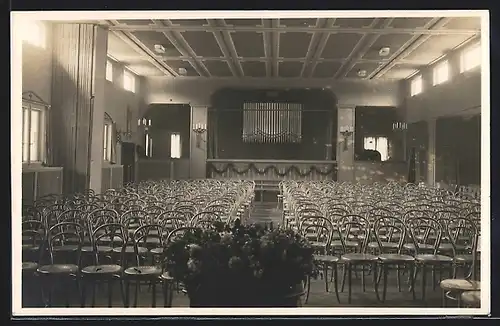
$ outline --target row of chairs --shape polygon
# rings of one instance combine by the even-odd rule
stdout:
[[[101,195],[96,195],[90,191],[72,196],[55,196],[50,200],[44,199],[27,208],[23,217],[23,275],[33,280],[45,277],[42,283],[42,297],[45,306],[52,306],[52,286],[57,283],[73,281],[81,295],[81,305],[86,306],[86,284],[91,283],[94,290],[97,283],[108,283],[108,306],[112,305],[112,288],[115,281],[120,281],[124,306],[129,307],[129,282],[136,282],[136,294],[133,306],[137,305],[139,285],[144,282],[149,283],[153,293],[153,306],[156,306],[156,284],[161,283],[164,288],[164,305],[169,306],[171,302],[171,292],[173,281],[164,270],[162,255],[164,246],[169,240],[169,236],[172,231],[181,227],[207,227],[215,221],[227,223],[235,218],[242,218],[252,202],[252,184],[247,182],[224,181],[209,181],[145,183],[107,192]],[[95,292],[93,291],[92,306],[95,302]],[[188,202],[195,203],[195,206],[185,204]],[[28,292],[37,293],[35,288]],[[174,198],[165,201],[161,198]],[[182,208],[191,207],[190,211]]]
[[[366,269],[374,275],[375,291],[378,299],[378,286],[381,276],[377,271],[381,270],[386,281],[389,268],[394,266],[398,271],[398,288],[400,289],[400,268],[408,272],[409,287],[415,298],[415,281],[418,271],[421,271],[422,300],[425,300],[426,282],[426,270],[430,266],[433,276],[433,288],[439,283],[435,281],[436,271],[450,270],[450,278],[456,277],[456,268],[463,268],[466,275],[464,280],[476,279],[475,269],[480,233],[479,214],[480,206],[477,201],[458,198],[454,195],[431,188],[397,184],[373,185],[369,186],[365,185],[330,182],[298,182],[288,181],[281,184],[281,191],[284,207],[284,224],[303,233],[312,240],[318,254],[316,261],[323,267],[323,274],[327,274],[329,268],[333,269],[332,277],[336,276],[336,265],[343,265],[342,291],[344,286],[346,275],[351,273],[351,268],[360,268],[362,273],[362,282],[364,291],[364,273]],[[349,303],[351,296],[351,275],[349,275]],[[325,275],[325,287],[328,292],[328,280]],[[387,282],[384,280],[384,301]],[[448,298],[457,298],[448,295],[443,297],[443,301]],[[337,282],[335,278],[335,288],[338,299]],[[473,281],[474,287],[479,287],[479,282]]]

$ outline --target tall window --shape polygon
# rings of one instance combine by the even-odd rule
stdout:
[[[302,104],[296,103],[244,103],[243,108],[243,127],[242,138],[244,142],[265,143],[297,143],[301,142],[302,136]]]
[[[112,150],[113,142],[112,138],[113,126],[111,122],[107,121],[106,120],[104,125],[103,144],[103,159],[106,161],[111,162],[112,160]]]
[[[461,72],[464,72],[472,69],[481,65],[481,50],[480,43],[476,45],[468,48],[463,51],[461,55]]]
[[[127,70],[124,70],[123,80],[124,84],[123,86],[125,90],[127,90],[135,93],[135,75],[131,72]]]
[[[448,81],[449,77],[449,64],[447,60],[446,60],[439,63],[434,67],[433,74],[433,85],[437,85],[445,82]]]
[[[153,144],[151,136],[147,133],[146,132],[145,139],[145,149],[146,153],[145,153],[147,157],[152,157],[153,151],[152,153],[153,148]]]
[[[23,41],[37,47],[46,48],[46,27],[43,22],[39,21],[29,21],[23,24],[22,33]]]
[[[46,116],[46,109],[27,104],[23,104],[22,112],[23,116],[22,133],[22,159],[23,163],[40,163],[44,161],[45,157],[45,146],[46,124],[45,120]]]
[[[423,83],[422,76],[420,75],[416,77],[411,81],[410,89],[411,93],[411,96],[414,96],[419,94],[423,91],[422,90]]]
[[[178,133],[172,133],[171,136],[170,141],[171,139],[171,147],[170,154],[171,158],[180,158],[181,156],[181,141],[180,134]]]
[[[374,150],[379,152],[381,156],[381,161],[385,161],[388,160],[389,156],[389,145],[388,138],[386,137],[365,137],[364,140],[364,149],[367,150]]]
[[[112,83],[113,79],[113,63],[109,60],[107,60],[106,67],[106,80],[111,81]]]

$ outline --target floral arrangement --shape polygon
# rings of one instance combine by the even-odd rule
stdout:
[[[232,226],[217,222],[205,229],[187,230],[169,241],[165,249],[166,267],[172,277],[183,284],[193,306],[275,306],[279,296],[289,294],[298,284],[303,292],[302,283],[309,275],[315,277],[316,271],[313,262],[313,250],[305,238],[292,230],[279,228],[271,228],[258,225],[243,225],[237,219]]]

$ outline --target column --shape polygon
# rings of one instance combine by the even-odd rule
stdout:
[[[340,182],[355,182],[354,150],[355,116],[355,106],[351,105],[339,105],[338,108],[337,144],[337,155],[336,159],[337,163],[337,180]]]
[[[427,163],[427,181],[428,185],[433,186],[435,185],[436,160],[436,118],[432,118],[427,121],[428,135],[428,140]]]
[[[53,59],[52,100],[50,140],[53,151],[53,161],[54,165],[63,167],[63,192],[68,193],[78,192],[91,188],[99,194],[101,187],[101,179],[103,140],[104,98],[105,66],[107,51],[107,31],[102,28],[92,24],[54,24],[53,31]]]
[[[206,178],[207,143],[207,133],[206,131],[200,134],[193,131],[193,128],[198,125],[207,128],[207,118],[208,106],[191,106],[191,126],[190,149],[190,178],[195,179]]]

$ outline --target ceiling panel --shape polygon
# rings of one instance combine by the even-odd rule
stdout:
[[[251,77],[265,77],[266,75],[265,63],[261,62],[251,61],[241,62],[245,75]]]
[[[347,73],[346,77],[351,78],[364,78],[366,77],[377,68],[378,68],[379,65],[375,63],[359,63],[354,65],[353,69],[352,69]],[[366,75],[367,76],[363,77],[358,76],[358,71],[360,71],[361,70],[365,70],[366,71]]]
[[[279,54],[280,57],[289,58],[302,58],[306,57],[310,41],[311,41],[312,35],[311,33],[293,33],[290,32],[286,33],[280,33]]]
[[[166,53],[163,55],[170,56],[181,56],[180,52],[176,49],[172,43],[167,39],[163,33],[159,32],[140,31],[131,33],[136,37],[148,48],[152,51],[156,53],[155,48],[154,48],[156,44],[162,45],[166,49]]]
[[[166,65],[167,64],[178,72],[179,72],[179,68],[183,68],[186,69],[187,73],[186,76],[200,76],[194,69],[189,62],[188,62],[184,60],[170,60],[166,61]]]
[[[210,72],[212,76],[217,77],[228,77],[233,76],[228,65],[225,61],[224,61],[205,60],[204,63],[207,68]]]
[[[291,61],[293,62],[280,62],[279,65],[279,76],[282,77],[294,78],[295,77],[300,77],[300,73],[302,69],[303,63],[301,62],[295,62]]]
[[[172,23],[173,24],[184,26],[200,26],[207,25],[207,21],[204,19],[170,19],[170,20]]]
[[[322,58],[347,58],[353,49],[362,37],[360,34],[340,33],[334,33],[330,35],[326,45],[321,55]]]
[[[458,35],[434,35],[427,41],[421,45],[413,52],[408,55],[405,59],[431,62],[446,53],[453,49],[465,41],[470,38],[470,36]]]
[[[221,51],[214,36],[212,32],[195,32],[192,31],[188,32],[181,32],[182,35],[196,54],[198,56],[215,57],[219,57],[223,56]]]
[[[481,21],[480,17],[456,17],[451,19],[451,21],[443,28],[450,29],[480,29],[481,27]]]
[[[369,59],[378,59],[382,60],[388,57],[381,57],[379,54],[380,49],[383,47],[389,47],[391,51],[389,56],[395,52],[411,39],[413,35],[403,34],[388,34],[384,35],[380,35],[372,46],[362,58]]]
[[[316,66],[313,73],[313,77],[318,78],[332,78],[341,66],[341,63],[335,62],[319,62]]]
[[[433,17],[407,17],[403,18],[394,18],[393,22],[391,23],[391,27],[396,28],[421,28],[423,27],[433,19]]]
[[[280,19],[280,25],[288,27],[312,27],[316,26],[316,24],[317,18],[302,18],[298,19]]]
[[[334,26],[345,27],[359,28],[363,27],[367,27],[372,23],[373,19],[374,18],[337,18],[335,22]]]
[[[236,26],[254,26],[261,25],[261,19],[225,19],[226,24]]]
[[[148,25],[153,24],[153,21],[151,20],[117,20],[120,24],[137,25]]]
[[[263,34],[254,32],[232,32],[231,36],[236,49],[236,51],[239,57],[246,57],[255,58],[264,57]]]

